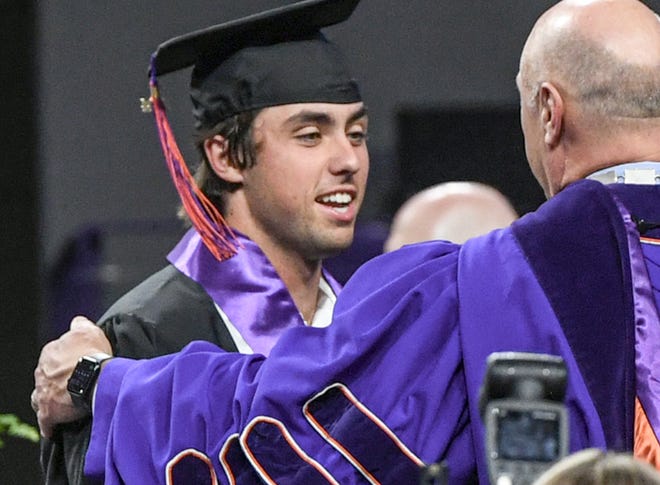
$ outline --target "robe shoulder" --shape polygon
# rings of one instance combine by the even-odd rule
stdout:
[[[199,340],[209,341],[229,351],[236,351],[235,345],[211,298],[200,285],[182,273],[172,265],[168,265],[131,290],[110,307],[99,320],[99,325],[103,328],[111,342],[116,355],[137,358],[146,358],[176,352],[192,341]]]

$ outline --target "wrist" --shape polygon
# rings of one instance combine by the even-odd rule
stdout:
[[[67,389],[75,406],[91,414],[93,407],[93,401],[99,375],[105,363],[113,357],[111,355],[103,353],[95,353],[80,358],[67,384]]]

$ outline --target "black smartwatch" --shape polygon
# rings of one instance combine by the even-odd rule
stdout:
[[[92,401],[94,390],[94,386],[101,370],[101,363],[113,357],[103,353],[98,353],[88,356],[84,356],[80,358],[67,384],[67,389],[71,396],[75,406],[85,410],[91,413],[92,407]]]

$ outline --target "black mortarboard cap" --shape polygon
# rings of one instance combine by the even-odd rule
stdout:
[[[232,232],[217,209],[196,184],[176,143],[158,88],[158,76],[193,66],[190,91],[197,134],[204,135],[227,117],[246,111],[286,104],[319,102],[334,103],[353,103],[361,100],[357,83],[352,77],[338,48],[324,37],[320,29],[343,21],[351,15],[360,0],[304,0],[295,3],[184,35],[161,44],[151,58],[150,79],[151,92],[150,103],[144,102],[144,107],[152,106],[167,166],[184,207],[193,225],[212,254],[220,260],[231,257],[237,250]]]
[[[320,29],[348,19],[360,0],[305,0],[187,34],[170,40],[159,46],[152,59],[152,75],[158,76],[194,65],[190,90],[197,132],[207,130],[228,117],[244,111],[285,104],[310,102],[350,103],[361,100],[357,83],[350,74],[343,56],[339,49],[321,34]]]

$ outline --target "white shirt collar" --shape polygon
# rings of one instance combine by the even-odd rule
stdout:
[[[322,276],[319,283],[319,296],[315,313],[312,321],[311,326],[320,328],[329,326],[332,321],[332,317],[334,306],[336,302],[336,296],[327,281]]]
[[[621,183],[625,184],[646,185],[660,185],[660,162],[646,161],[640,162],[624,163],[603,169],[593,173],[585,178],[595,180],[605,184]]]

